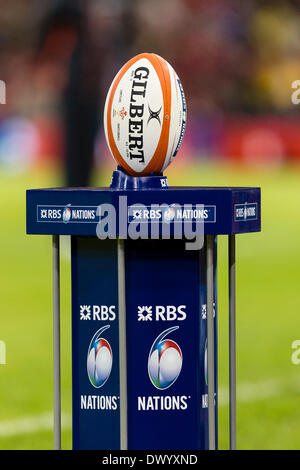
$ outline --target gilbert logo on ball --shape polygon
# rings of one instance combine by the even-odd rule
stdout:
[[[88,351],[87,360],[87,371],[89,379],[91,383],[95,388],[99,388],[103,386],[109,378],[111,371],[112,367],[113,357],[111,346],[107,340],[101,337],[102,333],[110,327],[110,325],[106,325],[99,329],[94,335],[90,343]]]
[[[178,377],[181,371],[183,359],[181,350],[177,343],[169,339],[164,339],[168,334],[179,328],[177,325],[162,332],[155,340],[150,351],[148,361],[148,371],[149,377],[152,383],[156,388],[161,390],[166,389],[174,383]]]
[[[160,174],[175,158],[183,139],[186,123],[186,101],[181,83],[176,73],[169,63],[158,55],[150,53],[144,53],[134,57],[125,64],[116,76],[113,81],[107,95],[104,112],[104,127],[107,144],[116,163],[122,167],[126,173],[136,176],[145,176],[153,173]]]

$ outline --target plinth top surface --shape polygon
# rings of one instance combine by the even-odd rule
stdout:
[[[108,187],[57,187],[53,188],[48,188],[30,189],[26,191],[50,191],[75,192],[79,191],[81,192],[86,191],[103,192],[118,192],[122,191],[127,193],[128,191],[132,192],[136,192],[143,193],[146,191],[161,191],[161,189],[154,188],[144,189],[116,189]],[[226,186],[168,186],[168,191],[176,190],[187,191],[195,190],[198,191],[215,191],[213,190],[222,191],[250,190],[261,189],[258,187],[246,187],[232,186],[234,187]]]
[[[203,224],[203,233],[208,234],[233,234],[255,232],[261,231],[261,201],[260,188],[255,187],[172,187],[153,189],[115,189],[103,187],[77,188],[55,188],[33,189],[27,190],[27,234],[52,234],[97,236],[97,226],[107,215],[111,210],[111,216],[116,220],[111,223],[116,225],[114,231],[116,237],[121,235],[121,228],[130,224],[169,224],[172,232],[174,226],[180,223],[192,226],[188,230],[193,230],[193,224]]]

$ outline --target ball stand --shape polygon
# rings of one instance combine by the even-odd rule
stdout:
[[[217,376],[217,237],[223,235],[228,236],[229,278],[229,392],[230,414],[230,449],[236,449],[236,340],[235,235],[261,231],[260,188],[211,187],[168,187],[166,178],[161,175],[138,178],[126,175],[120,168],[113,174],[111,188],[71,188],[35,189],[27,191],[27,234],[53,235],[53,342],[54,378],[54,448],[61,449],[60,295],[59,235],[69,235],[71,240],[72,302],[72,351],[73,449],[217,449],[217,411],[218,407]],[[106,238],[98,226],[111,207],[116,220],[106,225]],[[200,222],[203,238],[202,243],[190,245],[196,222]],[[178,226],[185,222],[191,222],[186,224],[183,236],[178,238]],[[166,226],[171,235],[166,239],[163,232]]]

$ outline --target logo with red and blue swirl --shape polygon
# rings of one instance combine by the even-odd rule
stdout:
[[[69,204],[64,208],[63,213],[63,221],[64,223],[68,223],[70,221],[71,217],[71,213],[70,204]]]
[[[92,385],[96,388],[100,388],[105,384],[109,377],[111,372],[113,360],[113,356],[111,347],[109,343],[106,339],[101,336],[106,329],[110,328],[110,325],[106,325],[99,329],[94,335],[90,343],[88,351],[87,360],[87,371],[89,379]]]
[[[174,341],[165,337],[180,327],[175,326],[163,331],[155,340],[151,348],[148,359],[148,371],[149,377],[152,383],[157,389],[162,390],[169,388],[177,379],[180,374],[183,360],[182,352],[178,344]]]

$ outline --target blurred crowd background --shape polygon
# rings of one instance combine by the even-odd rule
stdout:
[[[92,166],[112,165],[103,136],[103,110],[106,93],[113,78],[121,66],[131,57],[141,52],[156,52],[172,64],[182,81],[188,103],[188,126],[180,155],[184,155],[185,164],[189,159],[218,159],[235,160],[248,164],[282,165],[287,162],[300,161],[300,108],[291,103],[292,82],[300,77],[300,2],[296,0],[272,1],[236,0],[84,0],[0,0],[0,79],[6,83],[6,105],[0,105],[0,165],[15,171],[26,169],[32,165],[57,162],[65,169],[65,183],[69,185],[89,185]]]

